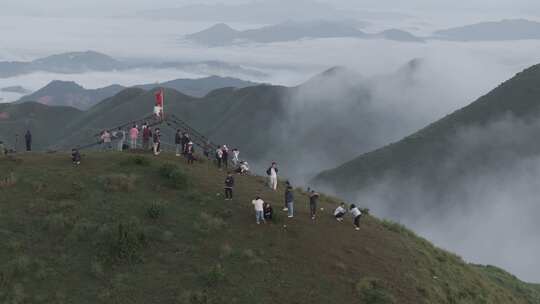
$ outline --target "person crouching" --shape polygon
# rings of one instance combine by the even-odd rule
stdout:
[[[350,207],[350,212],[353,218],[354,223],[355,227],[355,230],[360,230],[359,223],[360,223],[360,219],[362,215],[362,213],[353,203]]]
[[[342,203],[335,209],[334,214],[335,217],[338,222],[343,222],[343,218],[347,211],[345,208],[345,203]]]

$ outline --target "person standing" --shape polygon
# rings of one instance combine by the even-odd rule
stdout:
[[[175,134],[175,141],[176,151],[176,155],[178,158],[181,154],[180,153],[183,147],[182,148],[182,143],[183,139],[182,134],[180,129],[177,129],[176,133]]]
[[[238,166],[240,161],[239,158],[240,151],[236,148],[235,147],[232,151],[233,154],[232,161],[235,167],[237,167]]]
[[[294,199],[293,188],[290,186],[288,186],[286,190],[285,195],[286,208],[284,208],[284,211],[288,211],[288,216],[289,218],[293,218],[294,216]]]
[[[271,168],[270,166],[267,171],[268,172],[266,172],[269,178],[269,186],[273,191],[277,190],[278,179],[277,176],[278,170],[276,162],[272,162]]]
[[[27,130],[26,134],[25,135],[26,151],[29,152],[33,149],[31,149],[32,143],[32,135],[30,131],[31,130]]]
[[[258,195],[255,200],[252,200],[252,204],[254,207],[254,208],[256,215],[256,223],[259,224],[262,222],[265,223],[264,214],[264,210],[263,205],[264,207],[264,202]]]
[[[217,165],[219,169],[220,171],[222,167],[223,153],[223,152],[221,148],[217,148],[215,154],[216,152],[216,157]]]
[[[319,200],[320,195],[316,192],[313,190],[312,189],[309,197],[310,201],[310,211],[311,217],[314,221],[316,217],[318,198]]]
[[[225,185],[224,189],[225,193],[225,200],[231,200],[233,199],[233,195],[234,179],[233,175],[229,172],[225,180]]]
[[[225,145],[223,145],[222,148],[222,163],[223,165],[227,170],[228,166],[229,154],[229,150],[227,146]]]
[[[119,138],[118,145],[117,147],[119,152],[122,152],[124,147],[124,145],[126,138],[126,132],[120,128],[118,128],[117,135]]]
[[[189,142],[187,146],[187,154],[186,152],[187,160],[188,164],[193,164],[195,160],[195,155],[194,146],[192,142]]]
[[[152,133],[151,129],[147,126],[143,126],[142,133],[142,140],[143,150],[147,151],[148,149],[149,151],[149,144],[150,140],[152,137]]]
[[[103,150],[108,150],[112,149],[112,141],[110,132],[108,130],[104,130],[101,136],[101,140],[103,145]]]
[[[186,155],[187,154],[187,150],[189,142],[191,141],[187,132],[185,132],[182,136],[181,140],[180,140],[182,147],[182,155]]]
[[[350,207],[350,211],[353,218],[354,223],[355,227],[355,230],[360,230],[359,223],[360,223],[360,219],[362,215],[362,213],[353,203]]]
[[[130,148],[133,150],[137,148],[137,141],[139,133],[139,130],[138,130],[136,125],[133,125],[129,132],[130,136]]]
[[[160,153],[160,136],[161,138],[160,129],[158,128],[156,128],[153,135],[153,152],[155,156],[159,155]]]

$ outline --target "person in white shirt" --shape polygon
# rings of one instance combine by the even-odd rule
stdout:
[[[233,152],[233,156],[232,161],[234,165],[234,166],[238,166],[240,161],[239,159],[239,155],[240,151],[236,148],[231,152]]]
[[[359,223],[362,213],[353,203],[350,207],[350,212],[354,220],[355,230],[360,230],[359,225]]]
[[[264,202],[260,197],[256,197],[256,199],[252,201],[252,206],[253,204],[256,215],[256,223],[259,224],[260,224],[261,220],[264,224],[265,223],[264,214]]]
[[[347,211],[345,208],[345,203],[342,203],[335,209],[334,214],[335,217],[338,222],[342,222],[343,220],[343,218]]]
[[[266,172],[269,178],[269,185],[272,190],[277,190],[278,179],[277,176],[278,170],[276,162],[273,162],[270,168],[268,168],[267,172]]]

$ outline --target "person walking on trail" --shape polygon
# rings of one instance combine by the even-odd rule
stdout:
[[[32,145],[32,135],[30,131],[31,130],[27,130],[26,134],[25,135],[26,151],[29,152],[33,149],[31,147]]]
[[[289,218],[293,218],[294,216],[294,199],[293,188],[289,185],[286,190],[285,192],[285,196],[286,208],[283,209],[283,210],[288,212],[288,216]]]
[[[235,183],[233,175],[232,175],[229,171],[224,183],[225,184],[224,188],[225,194],[225,200],[232,200],[233,198],[233,191],[234,183]]]
[[[252,200],[252,204],[254,207],[255,212],[256,216],[256,223],[259,224],[262,222],[265,223],[264,214],[264,202],[260,197],[256,197],[256,199]]]
[[[216,152],[215,158],[216,156],[217,165],[219,169],[220,171],[222,167],[223,156],[223,152],[221,148],[217,148],[215,154]]]
[[[360,230],[360,225],[359,227],[360,221],[360,219],[362,215],[362,212],[353,204],[351,204],[350,209],[351,215],[352,215],[355,228],[356,231]]]
[[[143,150],[145,150],[145,151],[149,150],[150,146],[149,147],[150,140],[152,137],[152,133],[151,129],[147,126],[143,126],[142,131],[142,140]]]
[[[187,160],[188,164],[193,164],[195,160],[195,156],[194,145],[192,142],[189,142],[187,146]]]
[[[335,210],[334,212],[334,216],[338,222],[343,222],[343,218],[347,211],[345,208],[345,203],[341,203]]]
[[[269,186],[273,191],[277,190],[278,179],[277,176],[278,171],[277,164],[276,162],[273,162],[271,166],[267,170],[267,172],[266,172],[269,178]]]
[[[160,154],[160,137],[161,139],[160,129],[158,128],[156,128],[153,135],[153,154],[156,156]]]
[[[112,140],[110,132],[107,130],[105,130],[102,132],[101,139],[103,146],[103,150],[112,149]]]
[[[229,154],[229,150],[227,146],[225,145],[223,145],[222,148],[222,163],[223,165],[227,170],[228,166]]]
[[[175,140],[176,152],[176,156],[178,157],[182,154],[180,154],[183,148],[182,142],[183,140],[183,136],[180,129],[178,129],[175,134]]]
[[[273,209],[270,203],[269,202],[265,202],[263,205],[263,214],[265,221],[271,221],[273,217]]]
[[[317,207],[318,200],[320,196],[319,193],[318,193],[313,190],[311,190],[311,192],[309,196],[310,211],[311,217],[314,221],[316,217]]]
[[[136,125],[133,125],[129,132],[130,140],[130,148],[133,150],[137,148],[137,141],[139,134],[139,130],[138,130]]]
[[[238,166],[240,161],[239,157],[240,151],[236,148],[235,147],[232,151],[233,157],[232,156],[232,161],[235,167],[237,167]]]
[[[124,144],[126,140],[126,132],[120,128],[118,128],[117,135],[119,138],[118,144],[117,147],[119,152],[122,152],[124,148]]]

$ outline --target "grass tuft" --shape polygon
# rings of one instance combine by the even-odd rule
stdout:
[[[367,304],[392,304],[396,303],[395,299],[391,293],[390,293],[382,280],[373,278],[365,278],[356,284],[356,289],[362,303]]]

